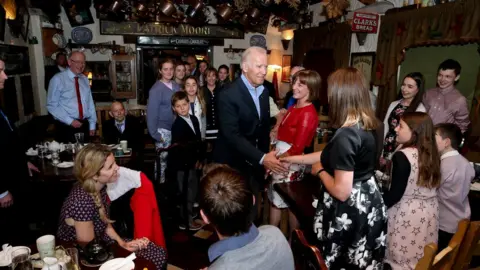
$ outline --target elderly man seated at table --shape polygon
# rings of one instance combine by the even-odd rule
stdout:
[[[106,120],[103,124],[103,131],[102,129],[104,143],[109,144],[118,144],[120,141],[125,140],[128,142],[128,146],[137,152],[143,149],[144,144],[143,143],[144,128],[142,126],[138,118],[134,116],[126,114],[126,111],[122,103],[117,101],[114,101],[111,106],[110,112],[109,113],[112,118]]]
[[[282,233],[277,227],[266,225],[258,228],[253,224],[251,212],[255,198],[253,193],[248,189],[246,180],[236,171],[225,165],[213,165],[201,182],[200,206],[202,219],[213,226],[220,240],[209,248],[208,254],[211,264],[208,268],[209,270],[222,269],[233,269],[294,270],[294,259],[289,245]]]
[[[60,240],[68,242],[76,242],[83,246],[96,238],[108,244],[116,243],[128,251],[135,252],[137,256],[141,257],[154,263],[157,269],[164,269],[166,262],[166,251],[161,247],[156,245],[145,237],[133,240],[122,239],[114,229],[112,225],[113,221],[109,219],[109,211],[110,201],[107,197],[107,184],[115,183],[119,177],[119,168],[111,151],[107,146],[90,144],[80,150],[76,156],[75,161],[74,169],[78,184],[73,187],[69,195],[64,202],[61,212],[60,218],[60,222],[57,235]]]

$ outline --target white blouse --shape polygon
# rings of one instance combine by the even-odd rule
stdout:
[[[198,97],[196,97],[194,103],[194,112],[192,112],[192,108],[193,107],[189,106],[189,114],[194,115],[196,116],[199,121],[199,126],[201,133],[201,138],[204,139],[205,139],[206,129],[206,114],[201,115],[203,113],[201,105],[198,99]]]

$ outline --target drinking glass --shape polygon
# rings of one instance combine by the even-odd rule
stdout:
[[[56,165],[60,163],[59,151],[57,150],[55,150],[51,152],[52,162],[55,166]]]
[[[11,253],[12,261],[11,266],[11,270],[33,270],[33,266],[30,259],[30,250],[27,248],[18,248]]]
[[[79,260],[79,253],[77,248],[67,248],[66,250],[65,248],[66,255],[70,256],[71,259],[68,265],[67,266],[68,270],[80,270],[79,263],[78,258]]]
[[[37,145],[38,157],[42,159],[47,155],[47,148],[43,145]]]
[[[69,143],[65,145],[65,150],[72,159],[73,161],[74,157],[74,152],[75,154],[74,148],[75,150],[74,144],[71,144]]]
[[[75,134],[74,134],[76,142],[76,143],[81,144],[83,145],[84,143],[84,134],[82,133],[77,133]]]

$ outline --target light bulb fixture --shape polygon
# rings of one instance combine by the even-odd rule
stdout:
[[[281,39],[282,45],[284,50],[288,50],[290,42],[293,39],[294,35],[294,30],[292,29],[288,29],[290,30],[286,30],[282,31],[282,41]]]
[[[282,42],[282,46],[284,50],[288,50],[290,42],[290,40],[282,39],[281,42]]]

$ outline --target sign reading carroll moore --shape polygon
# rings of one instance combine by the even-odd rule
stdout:
[[[140,24],[136,22],[124,22],[120,23],[101,20],[100,23],[100,33],[103,35],[125,35],[158,36],[178,36],[201,37],[223,38],[238,39],[244,39],[244,31],[237,29],[227,29],[220,25],[206,25],[199,27],[195,27],[187,24],[171,25],[161,23],[159,24],[152,23]]]

